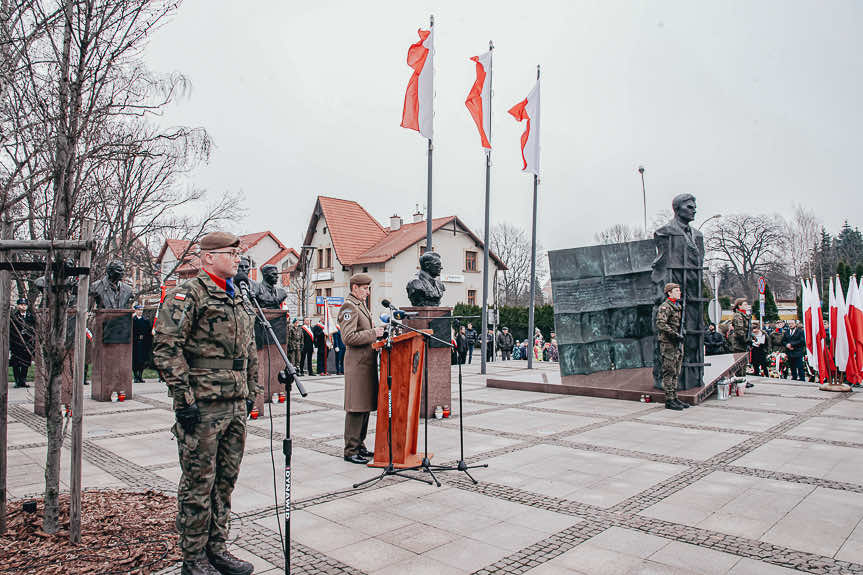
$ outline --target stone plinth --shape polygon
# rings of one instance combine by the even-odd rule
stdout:
[[[93,338],[91,343],[92,361],[91,398],[97,401],[110,401],[112,392],[124,392],[127,399],[132,399],[132,309],[99,309],[92,314],[91,329]]]
[[[45,368],[43,356],[43,343],[41,339],[41,334],[47,333],[47,312],[40,309],[37,313],[37,327],[34,342],[33,358],[35,363],[34,376],[34,414],[46,417],[46,386],[47,372]],[[64,360],[60,399],[61,404],[70,404],[72,395],[74,345],[75,311],[70,309],[67,318],[67,333],[66,342],[67,348]]]
[[[276,344],[270,343],[270,339],[266,336],[265,328],[258,326],[255,330],[263,335],[257,350],[258,366],[258,382],[263,391],[258,397],[256,403],[259,412],[264,413],[264,404],[272,402],[272,393],[286,392],[285,385],[279,382],[278,373],[286,367]],[[286,351],[287,337],[285,329],[275,330],[277,325],[285,326],[286,311],[277,309],[263,309],[264,315],[274,328],[279,345]]]
[[[452,405],[451,396],[451,350],[432,340],[429,345],[428,364],[429,374],[428,407],[424,401],[424,390],[421,396],[421,404],[420,417],[433,417],[435,406]],[[417,312],[417,316],[408,319],[404,323],[415,329],[433,329],[435,337],[448,342],[451,340],[451,324],[452,308],[446,307],[405,307],[404,311]]]

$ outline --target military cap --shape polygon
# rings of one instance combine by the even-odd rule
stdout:
[[[16,303],[19,305],[24,304],[28,304],[28,302],[27,298],[25,298],[21,297],[23,298],[18,298]]]
[[[349,285],[352,287],[355,285],[368,285],[372,283],[372,278],[368,274],[362,273],[358,273],[353,275],[352,275],[349,281]]]
[[[734,300],[733,309],[737,309],[741,304],[747,302],[746,298],[738,298]]]
[[[502,330],[504,330],[508,331],[508,327],[504,326],[503,328],[502,326]]]
[[[675,283],[667,283],[664,287],[664,293],[666,294],[670,293],[673,289],[678,288],[680,288],[679,284]]]
[[[137,310],[139,309],[143,309],[143,306],[139,305],[141,304],[137,304],[133,306],[133,309]]]
[[[204,236],[201,240],[199,246],[202,251],[207,251],[230,247],[237,247],[241,244],[239,238],[234,234],[227,232],[213,232]]]

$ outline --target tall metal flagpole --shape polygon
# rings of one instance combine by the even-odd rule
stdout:
[[[484,250],[483,261],[483,292],[480,335],[481,339],[481,374],[486,374],[487,343],[488,317],[488,281],[490,221],[490,185],[491,149],[486,151],[486,172]],[[492,53],[494,46],[490,39],[489,48],[490,53],[488,78],[489,86],[489,107],[487,111],[489,120],[487,137],[490,144],[491,141],[491,124],[492,90],[493,58]]]
[[[529,343],[528,356],[528,369],[532,369],[534,351],[535,309],[535,295],[536,240],[537,201],[538,175],[534,174],[533,183],[533,203],[532,226],[531,260],[530,283],[530,297],[529,312],[528,339]],[[540,66],[537,64],[537,81],[539,81],[540,75]]]
[[[427,222],[426,229],[426,251],[432,252],[432,178],[433,156],[433,143],[432,138],[428,138],[427,160],[428,164],[427,173],[427,211],[426,218]],[[434,25],[434,16],[430,14],[430,30]],[[432,99],[432,116],[433,114],[433,97]]]

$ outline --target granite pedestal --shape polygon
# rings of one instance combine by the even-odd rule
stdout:
[[[451,406],[451,353],[449,348],[432,340],[429,344],[428,363],[429,376],[428,405],[424,401],[425,396],[424,392],[420,394],[422,400],[420,412],[420,417],[433,417],[435,406]],[[451,340],[451,326],[452,308],[446,307],[407,307],[402,309],[408,312],[417,312],[417,315],[405,321],[406,325],[415,329],[432,329],[434,336],[447,342]]]
[[[285,364],[279,351],[277,345],[281,346],[287,354],[287,337],[286,324],[287,312],[279,309],[263,309],[265,316],[272,326],[279,344],[273,343],[261,326],[256,326],[256,332],[258,367],[258,383],[264,391],[257,397],[256,406],[259,411],[263,413],[264,404],[272,402],[272,393],[285,393],[285,385],[278,380],[278,374],[285,368]]]
[[[113,392],[124,392],[127,400],[133,397],[132,382],[132,309],[100,309],[93,312],[91,326],[93,338],[90,344],[92,359],[91,398],[97,401],[110,401]]]

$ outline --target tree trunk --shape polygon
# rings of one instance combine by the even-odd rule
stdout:
[[[46,406],[48,446],[46,456],[43,529],[46,533],[55,533],[59,527],[59,487],[63,425],[60,404],[60,397],[66,346],[66,314],[68,295],[65,289],[65,270],[60,266],[52,269],[52,262],[62,262],[64,253],[48,251],[46,269],[46,307],[48,311],[48,331],[43,339],[46,343],[43,349],[45,369],[47,374]],[[69,117],[73,112],[70,105],[70,63],[72,36],[72,0],[66,0],[64,8],[64,29],[62,55],[60,67],[57,138],[53,171],[54,205],[51,234],[52,239],[66,239],[71,215],[71,186],[73,179],[73,144],[74,134],[70,129]]]

